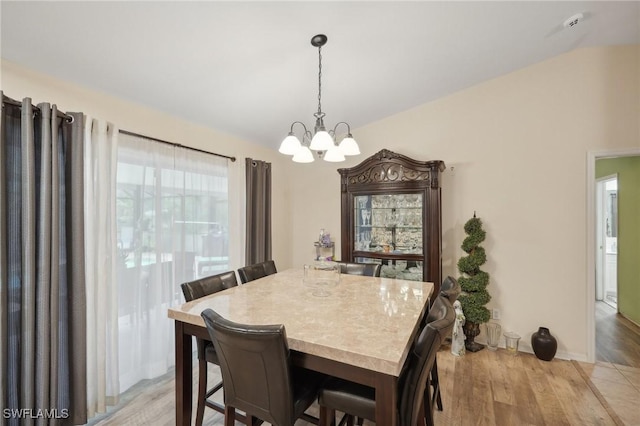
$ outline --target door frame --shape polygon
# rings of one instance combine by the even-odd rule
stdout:
[[[586,307],[585,312],[586,316],[585,321],[587,328],[587,362],[595,363],[596,359],[595,322],[595,308],[596,274],[595,272],[596,260],[596,191],[595,164],[597,159],[633,156],[640,156],[640,147],[620,150],[609,150],[587,151],[587,161],[586,204],[587,222],[586,237],[587,235],[586,248],[587,271],[586,275],[587,281]]]

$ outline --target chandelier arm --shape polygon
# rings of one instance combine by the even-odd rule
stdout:
[[[313,135],[311,131],[305,129],[305,131],[303,139],[303,144],[306,139],[306,145],[309,146],[313,137]]]
[[[347,134],[349,135],[351,134],[350,125],[346,122],[342,121],[344,122],[338,122],[334,127],[333,131],[331,132],[335,139],[335,137],[336,131],[339,125],[342,124],[346,125],[347,127]]]
[[[299,121],[295,121],[291,124],[290,129],[290,134],[294,134],[293,129],[296,124],[300,124],[303,128],[304,130],[303,135],[301,139],[301,144],[304,146],[309,146],[313,135],[311,131],[307,129],[306,125],[303,122]]]
[[[290,129],[290,133],[293,133],[293,128],[295,124],[300,124],[304,128],[305,134],[309,132],[308,131],[306,127],[303,122],[297,121],[295,121],[291,124]]]

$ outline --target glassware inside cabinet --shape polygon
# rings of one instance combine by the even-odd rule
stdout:
[[[423,281],[423,261],[407,260],[376,259],[363,257],[358,257],[354,260],[359,263],[381,263],[381,268],[380,277],[385,278],[394,278],[413,281]]]
[[[421,254],[423,246],[422,237],[422,194],[418,193],[392,194],[359,195],[354,197],[354,205],[355,211],[353,216],[355,232],[354,248],[358,251],[367,251],[391,253],[410,253]]]
[[[390,209],[422,209],[422,194],[418,193],[413,194],[391,194],[371,195],[371,208]]]
[[[354,223],[354,248],[358,251],[370,251],[371,240],[372,238],[371,233],[373,217],[373,214],[371,206],[371,196],[367,195],[362,195],[354,197],[354,209],[355,209],[353,217]]]
[[[390,264],[381,266],[381,276],[387,276],[395,278],[413,281],[422,281],[423,277],[422,262],[418,261],[398,261],[394,262],[389,262]]]

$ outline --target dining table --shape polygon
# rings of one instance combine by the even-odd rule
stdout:
[[[428,310],[433,283],[426,282],[342,274],[337,282],[319,292],[313,282],[305,282],[303,268],[286,270],[168,309],[168,316],[175,321],[175,357],[176,401],[175,412],[177,425],[190,425],[192,412],[192,378],[193,354],[192,335],[209,340],[209,335],[200,314],[208,307],[231,321],[252,325],[284,324],[292,364],[375,388],[375,415],[377,424],[392,426],[397,425],[398,378],[422,319]]]

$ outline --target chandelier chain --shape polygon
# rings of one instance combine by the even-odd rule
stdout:
[[[321,87],[322,67],[322,63],[321,46],[318,47],[319,62],[318,83],[318,114],[322,114],[321,107]]]

